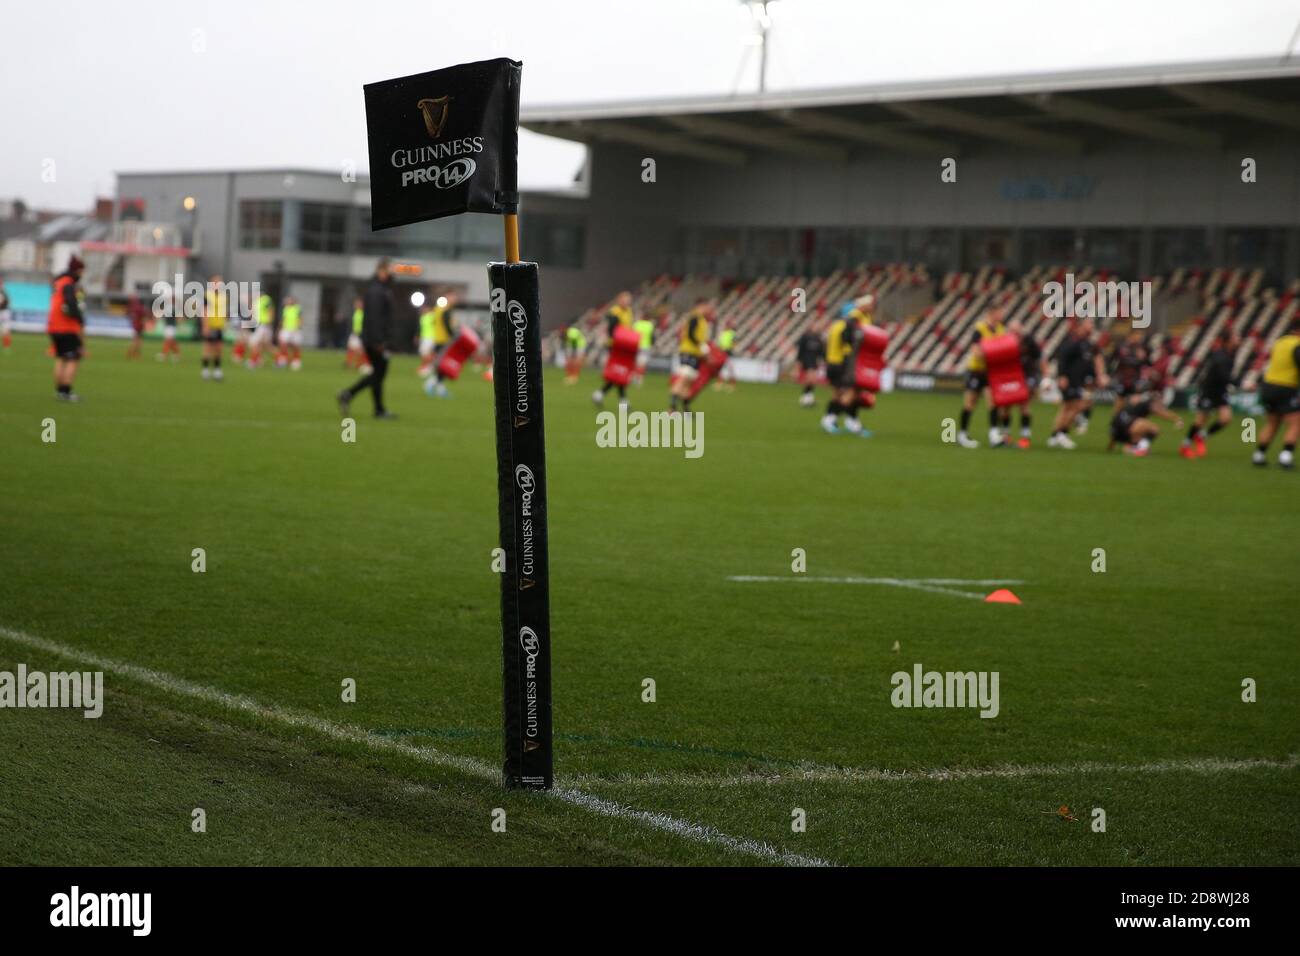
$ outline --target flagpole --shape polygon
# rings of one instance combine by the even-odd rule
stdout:
[[[518,230],[518,219],[517,214],[504,214],[505,249],[505,260],[507,264],[516,264],[520,262]]]

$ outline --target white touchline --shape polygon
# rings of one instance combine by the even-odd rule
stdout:
[[[578,785],[602,784],[632,786],[739,786],[818,782],[892,782],[951,781],[1125,773],[1146,775],[1178,772],[1208,774],[1242,772],[1260,769],[1294,769],[1300,765],[1300,755],[1293,754],[1284,759],[1250,758],[1235,759],[1210,757],[1162,760],[1133,764],[1097,762],[1051,765],[1009,765],[979,768],[941,768],[925,770],[902,770],[838,767],[809,764],[762,773],[734,774],[648,774],[615,778],[578,777],[573,782]]]
[[[994,586],[1021,585],[1025,581],[1017,579],[977,579],[921,578],[907,579],[884,577],[821,577],[794,574],[786,576],[766,576],[738,575],[728,576],[727,581],[746,583],[792,582],[870,585],[884,585],[944,594],[984,601],[984,595],[941,586],[941,585]]]
[[[87,662],[101,670],[116,673],[149,686],[276,721],[287,726],[305,729],[327,737],[376,749],[397,752],[480,779],[500,781],[500,769],[477,759],[450,754],[427,746],[417,746],[378,736],[358,727],[333,722],[314,715],[264,703],[250,697],[227,692],[152,669],[106,657],[68,645],[0,626],[0,637],[22,645],[62,657]],[[717,846],[737,853],[788,866],[827,866],[834,865],[819,858],[793,853],[754,839],[734,837],[710,827],[652,811],[639,810],[574,789],[558,788],[549,792],[552,796],[590,812],[636,822],[691,841]]]

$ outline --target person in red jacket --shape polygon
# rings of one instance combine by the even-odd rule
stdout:
[[[56,388],[56,396],[60,401],[78,402],[80,397],[71,390],[79,362],[82,357],[84,318],[81,306],[81,295],[78,283],[85,266],[77,256],[73,254],[65,272],[55,279],[50,302],[47,331],[52,341],[55,358],[54,376]]]

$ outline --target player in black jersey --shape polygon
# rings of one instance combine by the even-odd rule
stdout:
[[[1103,389],[1109,382],[1102,358],[1092,341],[1094,326],[1091,318],[1080,318],[1056,353],[1058,382],[1062,395],[1062,401],[1054,423],[1053,433],[1047,442],[1049,447],[1072,449],[1076,447],[1068,434],[1069,427],[1090,403],[1089,386],[1094,383]]]
[[[1122,443],[1125,452],[1140,457],[1148,455],[1152,443],[1159,434],[1159,426],[1151,420],[1153,416],[1172,422],[1177,429],[1183,426],[1183,420],[1165,409],[1153,392],[1132,394],[1122,407],[1117,407],[1110,424],[1110,448]]]
[[[802,407],[813,407],[815,403],[815,382],[825,348],[825,344],[818,330],[818,324],[815,319],[797,341],[796,350],[797,376],[803,387],[799,402]]]
[[[1215,340],[1201,367],[1198,395],[1195,401],[1196,411],[1192,425],[1183,441],[1180,451],[1181,456],[1187,459],[1204,456],[1207,450],[1206,437],[1219,431],[1232,421],[1232,411],[1229,401],[1229,392],[1237,383],[1233,375],[1236,353],[1241,343],[1234,329],[1228,326]]]
[[[1117,345],[1111,358],[1114,385],[1116,410],[1121,409],[1129,396],[1137,394],[1145,390],[1144,372],[1149,362],[1150,354],[1145,342],[1145,338],[1141,330],[1133,329],[1124,340]]]

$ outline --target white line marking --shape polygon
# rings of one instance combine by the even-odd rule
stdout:
[[[1112,774],[1122,773],[1151,774],[1178,772],[1212,774],[1248,771],[1258,769],[1294,769],[1300,765],[1300,755],[1293,754],[1282,760],[1263,758],[1226,759],[1213,757],[1163,760],[1137,764],[1095,762],[1055,765],[1007,765],[983,768],[942,768],[926,770],[897,770],[807,765],[765,773],[751,773],[735,775],[687,774],[651,774],[616,777],[577,776],[572,782],[577,785],[600,783],[607,785],[688,786],[738,786],[814,782],[883,782],[950,781],[993,779],[1013,779],[1043,776],[1068,776],[1099,773]]]
[[[88,663],[101,670],[116,673],[162,690],[276,721],[287,726],[307,730],[329,738],[376,749],[397,752],[480,779],[500,782],[501,770],[481,760],[447,753],[432,747],[418,746],[374,735],[362,728],[340,724],[306,713],[258,701],[251,697],[227,692],[152,669],[119,661],[0,625],[0,637],[54,655]],[[790,852],[753,839],[733,837],[711,827],[687,821],[666,814],[635,809],[574,789],[557,787],[550,795],[587,811],[606,816],[633,821],[688,840],[717,846],[737,853],[788,866],[831,866],[827,861]]]
[[[813,577],[793,574],[789,576],[761,576],[741,575],[729,576],[726,580],[740,583],[793,582],[871,585],[884,585],[944,594],[983,601],[985,595],[939,586],[944,585],[995,586],[1020,585],[1025,581],[1017,579],[969,579],[927,578],[905,579],[882,577]]]

